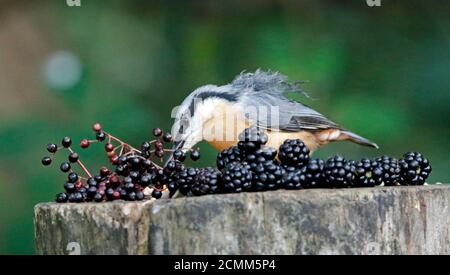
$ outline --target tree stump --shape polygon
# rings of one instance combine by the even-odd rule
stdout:
[[[219,195],[140,202],[75,203],[42,203],[35,206],[35,233],[37,254],[450,254],[450,185],[431,185],[416,187],[386,187],[351,189],[318,189],[291,191],[281,190],[277,191]]]

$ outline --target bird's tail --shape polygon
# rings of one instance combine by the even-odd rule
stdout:
[[[346,130],[342,130],[340,135],[339,138],[341,140],[346,140],[350,141],[366,146],[372,147],[377,149],[379,148],[377,144],[352,132]]]

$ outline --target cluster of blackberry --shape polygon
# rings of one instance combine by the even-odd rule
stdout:
[[[281,189],[336,188],[363,187],[405,185],[422,185],[431,172],[431,167],[428,160],[419,153],[406,153],[401,160],[386,156],[370,159],[364,158],[358,161],[347,160],[343,157],[338,155],[330,158],[325,161],[320,159],[310,159],[310,152],[306,145],[299,139],[285,140],[278,150],[264,146],[267,142],[267,135],[258,128],[248,128],[240,135],[238,144],[219,153],[217,157],[217,169],[207,167],[208,175],[213,175],[213,180],[209,180],[201,170],[195,168],[179,173],[177,183],[172,185],[172,192],[178,188],[183,195],[199,195],[219,193],[236,193],[248,191],[261,191]]]
[[[78,202],[124,200],[133,201],[151,197],[158,199],[166,192],[171,197],[179,193],[185,196],[198,196],[210,194],[231,193],[285,189],[331,188],[365,187],[403,185],[422,185],[432,171],[429,161],[419,153],[406,153],[401,160],[386,156],[370,159],[364,158],[358,161],[347,160],[339,155],[331,157],[325,161],[320,159],[310,159],[310,151],[300,139],[287,139],[277,150],[266,146],[269,137],[260,129],[255,127],[246,129],[239,136],[238,144],[219,153],[216,160],[217,168],[211,167],[201,168],[185,167],[186,153],[180,150],[165,149],[164,144],[172,144],[172,136],[158,128],[154,129],[155,140],[144,142],[139,150],[102,130],[101,124],[96,123],[93,127],[97,137],[94,141],[85,139],[80,142],[81,148],[88,148],[91,143],[107,141],[104,148],[114,169],[102,167],[97,175],[92,175],[79,159],[79,155],[71,149],[72,140],[68,137],[63,138],[61,148],[54,144],[47,144],[47,150],[53,155],[42,158],[42,164],[46,166],[51,164],[54,157],[60,149],[66,149],[70,152],[68,160],[60,164],[60,170],[67,174],[67,181],[64,185],[65,192],[57,194],[56,202]],[[71,168],[75,163],[86,173],[85,177],[80,176]],[[194,162],[200,158],[199,150],[190,150],[190,157]],[[167,154],[171,157],[164,167],[161,163]]]
[[[65,191],[56,195],[56,202],[93,202],[111,201],[120,199],[130,201],[142,200],[147,197],[161,198],[167,187],[168,179],[176,172],[185,170],[183,162],[186,158],[186,154],[180,150],[165,149],[163,145],[172,143],[172,137],[169,133],[165,133],[159,128],[153,129],[154,140],[143,142],[139,150],[103,130],[101,125],[97,123],[92,126],[95,133],[95,139],[91,140],[85,139],[81,140],[80,147],[85,149],[94,143],[105,142],[104,148],[112,168],[102,167],[96,175],[92,174],[82,162],[78,154],[72,148],[72,141],[70,137],[63,138],[61,147],[53,143],[47,145],[47,151],[52,154],[43,158],[41,162],[45,166],[51,165],[57,153],[64,149],[69,151],[68,160],[61,163],[59,168],[62,172],[67,173],[67,180],[64,186]],[[190,157],[193,161],[200,159],[199,150],[190,150]],[[161,164],[163,158],[168,155],[174,159],[163,168]],[[83,176],[73,170],[77,166],[84,172]]]

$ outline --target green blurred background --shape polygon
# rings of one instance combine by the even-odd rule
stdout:
[[[341,124],[377,142],[382,147],[379,151],[347,143],[337,143],[320,150],[317,155],[324,157],[339,152],[350,158],[388,154],[399,157],[407,150],[419,150],[431,159],[434,171],[428,182],[449,182],[450,113],[449,72],[449,21],[447,1],[382,1],[382,7],[369,8],[364,0],[355,1],[283,1],[82,1],[82,7],[68,7],[65,0],[18,1],[0,1],[0,254],[34,254],[33,227],[33,207],[36,203],[53,200],[56,193],[62,190],[65,177],[55,168],[45,168],[40,165],[40,158],[46,154],[45,143],[58,142],[65,135],[70,135],[77,143],[82,137],[91,136],[90,125],[98,120],[111,132],[136,145],[149,137],[152,128],[158,126],[167,129],[171,126],[171,110],[189,93],[197,87],[208,83],[225,84],[243,70],[270,69],[282,72],[294,80],[310,80],[303,87],[315,100],[295,96]],[[90,167],[99,168],[105,161],[101,148],[93,146],[91,150],[80,152]],[[217,153],[206,144],[201,144],[203,158],[198,165],[211,164]]]

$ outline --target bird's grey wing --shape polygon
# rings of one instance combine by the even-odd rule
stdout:
[[[265,128],[285,130],[286,131],[315,130],[334,128],[340,129],[341,127],[316,111],[298,102],[291,100],[280,94],[264,93],[249,93],[242,96],[242,100],[244,108],[246,115],[246,117],[253,121],[257,121],[258,125]]]

